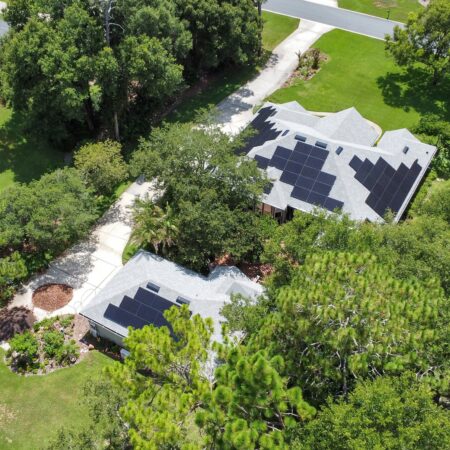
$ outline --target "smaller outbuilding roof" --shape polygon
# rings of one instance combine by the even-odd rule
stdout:
[[[187,303],[191,312],[205,318],[210,317],[214,320],[214,340],[221,341],[221,318],[220,311],[233,294],[241,294],[254,299],[263,293],[263,287],[249,279],[236,267],[218,266],[206,277],[151,253],[140,250],[105,286],[80,313],[80,314],[125,338],[128,334],[128,324],[138,329],[149,322],[157,326],[166,325],[162,314],[168,307]],[[128,317],[128,313],[135,317]],[[149,308],[155,311],[146,310]]]

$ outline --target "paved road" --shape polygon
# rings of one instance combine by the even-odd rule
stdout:
[[[354,12],[349,10],[332,7],[304,0],[268,0],[263,6],[264,10],[325,24],[338,28],[353,32],[362,34],[379,39],[384,39],[386,34],[392,34],[394,26],[402,24],[384,19]]]

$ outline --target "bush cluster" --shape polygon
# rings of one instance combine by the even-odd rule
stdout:
[[[79,355],[79,349],[74,339],[68,339],[73,321],[73,316],[69,316],[48,318],[34,324],[33,331],[27,331],[21,334],[15,335],[10,341],[10,349],[8,353],[9,361],[10,365],[20,373],[27,372],[37,373],[39,368],[45,372],[46,367],[49,363],[53,366],[64,366],[69,365],[77,360]]]

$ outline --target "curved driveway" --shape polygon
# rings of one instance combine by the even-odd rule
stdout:
[[[304,0],[268,0],[263,6],[264,10],[303,19],[328,25],[345,30],[365,35],[379,39],[384,39],[386,34],[392,34],[393,30],[396,25],[402,26],[404,24],[368,15],[359,13],[344,9],[332,7],[325,5]]]

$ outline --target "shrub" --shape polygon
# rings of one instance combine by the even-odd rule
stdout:
[[[65,344],[58,349],[56,353],[56,361],[60,364],[64,365],[68,365],[73,362],[77,359],[79,355],[79,351],[75,341],[70,339],[70,342]]]
[[[64,336],[61,332],[55,331],[48,331],[43,335],[44,345],[43,349],[46,355],[50,358],[55,357],[61,350],[64,345]]]
[[[28,272],[24,261],[18,252],[14,252],[10,257],[0,258],[0,305],[11,298],[19,282],[27,276]]]
[[[54,324],[58,321],[58,316],[54,317],[48,318],[46,318],[41,321],[34,324],[34,331],[42,330],[46,331],[50,330],[54,328]]]
[[[60,324],[62,328],[67,328],[72,324],[74,317],[73,315],[69,315],[59,319],[59,324]]]
[[[20,368],[27,370],[33,369],[37,362],[39,346],[36,337],[31,332],[27,331],[23,333],[15,335],[10,341],[10,348],[9,353],[13,359],[13,364]]]
[[[74,160],[75,167],[79,170],[83,178],[100,194],[110,194],[119,183],[125,180],[128,176],[128,168],[122,156],[120,143],[108,140],[107,141],[88,144],[82,147],[76,152]]]

